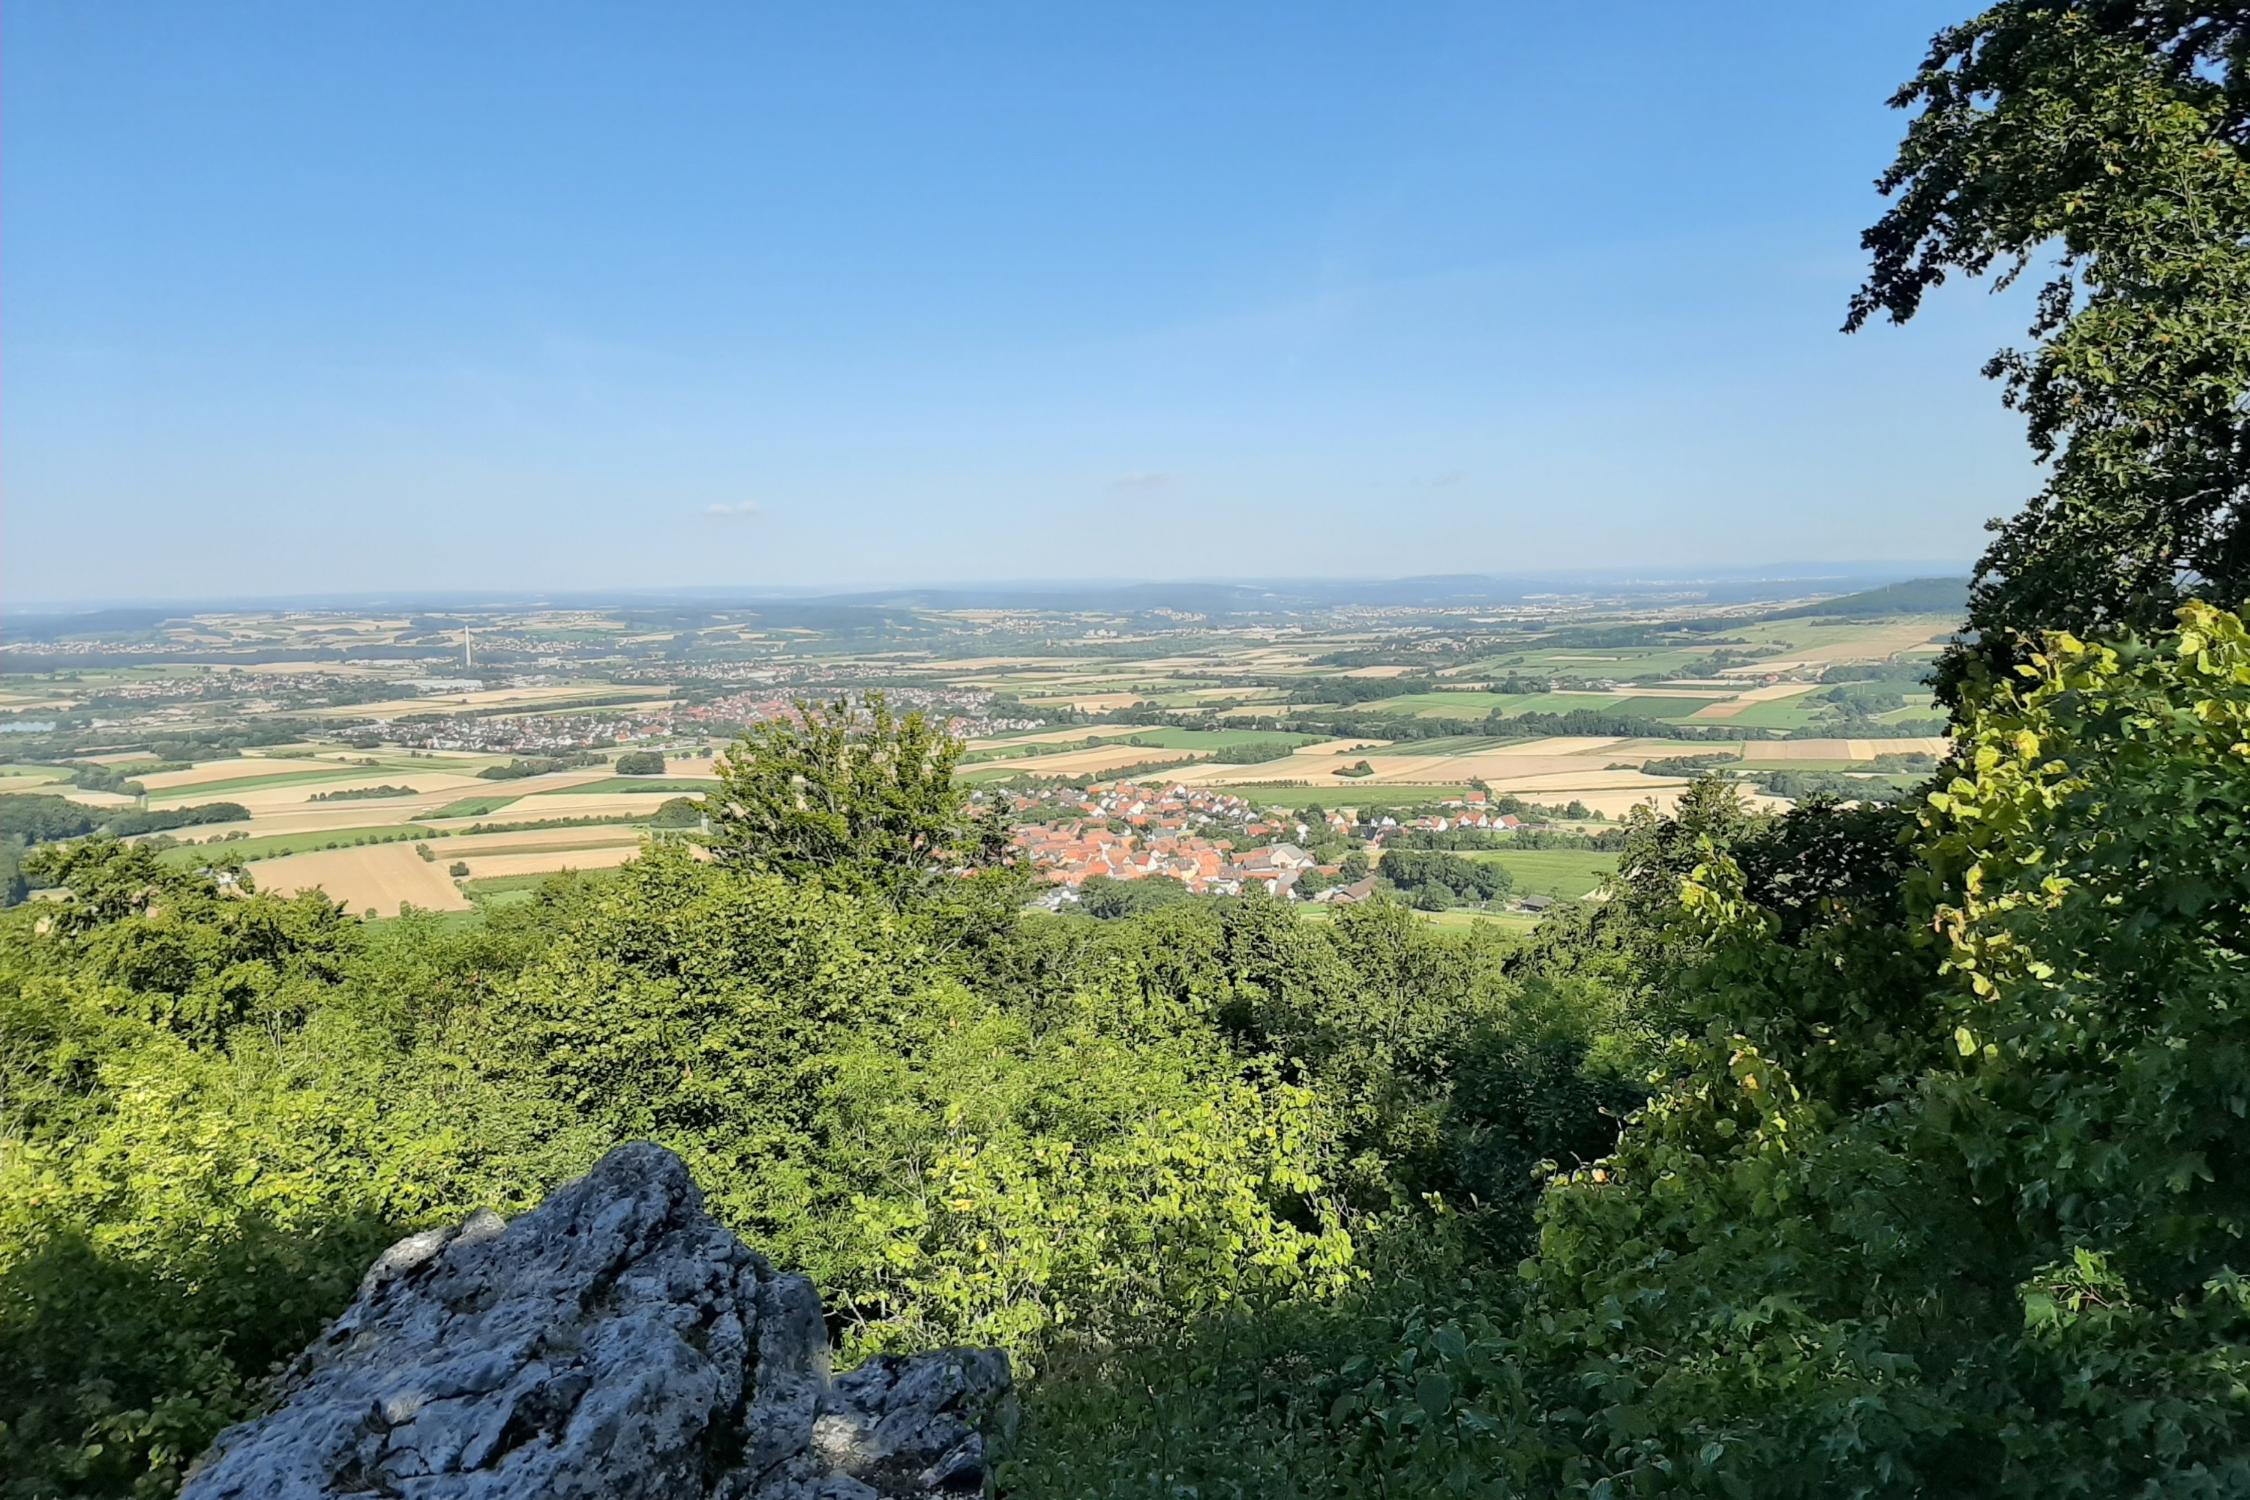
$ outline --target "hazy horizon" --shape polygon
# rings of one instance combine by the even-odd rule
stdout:
[[[1650,567],[1524,569],[1482,572],[1249,575],[1215,574],[953,578],[935,576],[849,580],[833,585],[772,584],[751,582],[492,588],[388,588],[121,595],[57,599],[30,594],[0,600],[0,615],[59,614],[106,609],[346,609],[391,602],[475,609],[480,598],[496,609],[549,600],[624,602],[675,597],[685,602],[719,599],[843,599],[882,594],[1038,591],[1056,592],[1207,587],[1263,588],[1308,584],[1340,589],[1428,580],[1480,578],[1585,587],[1690,588],[1699,584],[1834,583],[1838,591],[1931,577],[1968,578],[1972,561],[1965,559],[1780,560],[1672,570]]]
[[[846,587],[869,578],[1347,576],[1724,566],[1746,556],[1975,555],[1986,517],[2014,510],[2036,485],[2019,426],[1977,368],[2021,332],[2022,306],[1956,286],[1941,320],[1838,334],[1900,118],[1882,103],[1951,10],[1918,0],[1861,15],[1770,3],[1710,17],[1651,4],[1612,9],[1592,50],[1585,19],[1512,4],[1376,16],[1341,7],[1064,13],[633,11],[578,5],[286,9],[247,4],[10,7],[3,22],[8,337],[0,601],[18,604],[401,591]]]

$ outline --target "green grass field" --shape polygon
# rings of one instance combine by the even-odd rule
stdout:
[[[1317,742],[1317,736],[1307,734],[1243,729],[1189,729],[1127,726],[1124,734],[1110,737],[1111,741],[1126,740],[1156,748],[1203,752],[1212,752],[1248,744],[1285,743],[1292,747]]]
[[[0,764],[0,781],[19,781],[29,785],[43,785],[68,780],[68,773],[58,767],[33,764]],[[19,786],[9,790],[21,790]]]
[[[1524,737],[1514,736],[1453,735],[1434,739],[1400,741],[1388,753],[1410,753],[1418,755],[1447,755],[1479,753],[1521,742]],[[1343,755],[1350,755],[1350,751],[1339,751]]]
[[[1358,706],[1359,710],[1367,713],[1432,718],[1481,719],[1496,711],[1515,712],[1523,705],[1550,695],[1504,694],[1471,690],[1448,692],[1422,692],[1369,701]]]
[[[479,817],[507,806],[521,798],[521,794],[469,796],[458,800],[422,816],[433,819],[447,819],[467,817]]]
[[[537,889],[551,880],[567,878],[592,881],[613,878],[616,872],[613,867],[586,871],[554,871],[468,879],[461,882],[461,890],[468,898],[481,906],[489,903],[508,904],[513,900],[528,899]]]
[[[1559,900],[1579,900],[1590,894],[1616,867],[1615,856],[1603,852],[1580,850],[1494,850],[1468,852],[1465,857],[1501,865],[1513,877],[1515,896],[1543,895]]]
[[[177,845],[159,852],[160,861],[173,866],[192,867],[222,855],[238,854],[249,860],[351,846],[363,840],[393,842],[443,837],[442,832],[419,824],[392,824],[268,835],[196,845]]]
[[[1809,703],[1807,694],[1796,697],[1748,704],[1737,713],[1723,720],[1707,721],[1717,726],[1728,726],[1746,729],[1772,729],[1787,730],[1808,727],[1821,717],[1821,706]]]
[[[688,779],[657,777],[619,776],[571,786],[547,789],[547,795],[642,793],[673,795],[701,794],[715,790],[719,783],[711,779]]]
[[[1720,632],[1711,644],[1654,647],[1588,648],[1536,648],[1484,657],[1471,664],[1472,672],[1502,674],[1512,670],[1589,678],[1608,678],[1626,682],[1659,680],[1679,674],[1723,647],[1716,641],[1734,632]]]

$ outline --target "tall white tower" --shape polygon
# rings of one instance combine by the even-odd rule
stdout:
[[[473,669],[472,628],[465,625],[463,633],[464,659],[464,666],[465,670]]]

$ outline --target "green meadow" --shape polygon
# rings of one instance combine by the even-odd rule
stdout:
[[[1616,869],[1616,856],[1604,852],[1584,850],[1492,850],[1467,852],[1464,857],[1501,865],[1514,878],[1516,895],[1543,895],[1559,900],[1578,900],[1587,896]]]
[[[178,844],[160,852],[159,859],[176,867],[193,867],[223,855],[239,855],[246,859],[259,859],[374,843],[410,841],[443,837],[443,831],[412,823],[273,834],[196,844]]]

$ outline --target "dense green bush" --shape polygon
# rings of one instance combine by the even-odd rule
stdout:
[[[720,1216],[789,1264],[812,1271],[843,1318],[846,1353],[972,1338],[1009,1347],[1032,1386],[1047,1364],[1148,1347],[1199,1321],[1351,1299],[1367,1281],[1358,1246],[1433,1190],[1487,1195],[1519,1232],[1540,1158],[1589,1159],[1608,1144],[1615,1087],[1582,1082],[1588,1024],[1534,1006],[1512,1030],[1513,996],[1488,939],[1450,937],[1378,904],[1316,928],[1270,902],[1185,903],[1124,921],[992,915],[973,880],[938,887],[929,906],[719,866],[662,845],[602,882],[563,880],[465,930],[421,916],[364,924],[313,894],[283,899],[162,862],[148,849],[95,841],[35,855],[59,899],[0,917],[0,1451],[0,1494],[161,1494],[218,1427],[251,1409],[266,1373],[337,1310],[368,1258],[391,1237],[484,1203],[517,1211],[623,1138],[654,1137],[689,1158]],[[1526,1098],[1547,1098],[1560,1127],[1525,1114]]]

